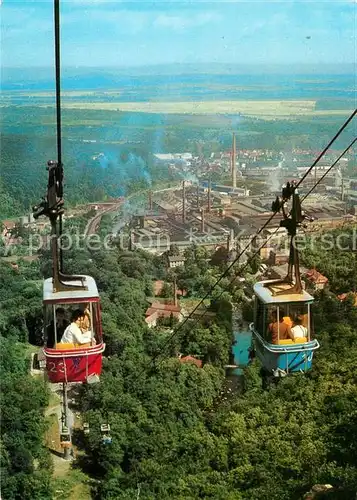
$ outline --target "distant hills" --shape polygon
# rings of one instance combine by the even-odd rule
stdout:
[[[356,64],[320,65],[249,65],[218,63],[210,64],[172,64],[145,66],[88,68],[63,67],[62,72],[62,84],[68,90],[98,88],[96,89],[115,88],[124,85],[129,85],[132,78],[164,76],[177,78],[181,76],[198,75],[262,75],[262,77],[275,74],[290,75],[350,75],[356,73]],[[44,68],[38,67],[36,68],[1,68],[1,90],[54,90],[54,67]]]

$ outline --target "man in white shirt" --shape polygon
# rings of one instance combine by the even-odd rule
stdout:
[[[297,338],[303,338],[308,336],[307,328],[302,324],[302,318],[299,316],[295,318],[294,325],[291,329],[294,341]]]
[[[83,333],[80,327],[84,319],[85,315],[83,311],[77,309],[72,313],[71,323],[65,330],[60,343],[80,344],[84,344],[88,343],[92,341],[95,342],[95,340],[91,338],[91,329]]]

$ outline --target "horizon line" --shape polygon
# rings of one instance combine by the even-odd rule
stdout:
[[[280,62],[268,63],[254,62],[250,63],[234,62],[168,62],[148,64],[118,65],[97,65],[93,66],[81,65],[60,65],[64,68],[79,69],[108,68],[124,69],[137,68],[146,68],[162,66],[219,66],[262,67],[289,66],[287,67],[302,66],[314,67],[321,66],[357,66],[357,61],[335,63],[325,62],[321,63],[313,62],[302,62]],[[0,65],[1,69],[28,69],[37,68],[50,69],[54,66],[50,64],[48,65],[15,66],[8,66]]]

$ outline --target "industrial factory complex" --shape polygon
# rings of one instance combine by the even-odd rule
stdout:
[[[294,150],[288,155],[278,152],[264,150],[236,150],[236,137],[233,133],[231,151],[211,153],[209,158],[195,157],[190,153],[153,155],[155,162],[174,173],[173,178],[182,180],[175,181],[173,186],[156,191],[149,189],[139,203],[130,201],[130,210],[126,206],[126,198],[121,198],[99,203],[93,203],[68,211],[66,219],[94,209],[98,215],[89,221],[84,236],[92,234],[99,225],[102,215],[110,213],[113,218],[112,237],[124,236],[130,250],[141,249],[160,255],[170,250],[170,267],[175,267],[183,264],[183,251],[193,244],[214,250],[224,245],[232,259],[242,253],[240,259],[244,262],[253,248],[259,248],[262,259],[284,260],[287,254],[282,246],[287,241],[285,229],[279,227],[281,217],[275,216],[257,238],[256,234],[272,215],[272,203],[281,193],[282,186],[289,181],[301,179],[317,157],[318,152],[299,150]],[[302,209],[313,219],[303,230],[311,233],[357,223],[357,179],[352,166],[357,164],[352,150],[331,169],[340,151],[331,151],[304,179],[299,189],[301,196],[308,195]],[[48,221],[34,221],[32,215],[22,217],[18,220],[3,221],[1,230],[3,239],[8,247],[13,247],[20,242],[18,226],[32,232],[44,234],[49,232]],[[310,192],[318,180],[318,187]]]
[[[284,229],[278,230],[280,219],[277,215],[259,236],[259,242],[255,235],[260,228],[271,216],[271,205],[277,195],[281,194],[281,187],[288,181],[301,179],[314,160],[312,152],[304,151],[294,151],[288,163],[282,153],[275,153],[267,151],[237,151],[234,134],[230,153],[212,154],[209,161],[193,157],[190,153],[155,155],[156,160],[164,166],[181,174],[184,179],[179,188],[155,192],[149,191],[146,208],[133,215],[130,226],[130,248],[142,248],[154,253],[160,254],[175,246],[176,253],[180,253],[188,246],[194,244],[212,248],[224,245],[230,252],[235,253],[247,247],[247,253],[252,245],[260,245],[269,239],[269,243],[262,250],[262,256],[277,250],[283,240]],[[352,157],[342,158],[336,167],[329,170],[338,153],[333,153],[323,162],[318,164],[304,181],[301,188],[301,195],[307,194],[316,181],[320,181],[318,187],[304,203],[304,210],[315,220],[305,229],[309,232],[338,227],[355,222],[357,218],[357,181],[344,176]],[[215,171],[231,181],[225,183],[212,181]]]

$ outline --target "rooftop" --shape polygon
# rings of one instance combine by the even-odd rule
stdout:
[[[327,278],[316,270],[317,269],[310,269],[305,275],[308,280],[314,283],[326,283],[328,282],[328,278]]]
[[[189,356],[184,356],[179,358],[179,361],[182,363],[193,363],[199,368],[203,367],[202,366],[202,361],[192,356],[188,355]]]
[[[16,224],[16,221],[10,220],[3,220],[2,222],[3,226],[7,228],[7,229],[11,229],[15,228]]]
[[[147,310],[145,314],[146,316],[150,316],[152,314],[156,311],[162,312],[161,311],[180,313],[179,312],[181,311],[181,307],[177,305],[177,306],[171,303],[165,303],[157,301],[153,301],[151,305]]]
[[[293,302],[311,302],[314,300],[313,297],[304,290],[303,290],[301,294],[291,294],[287,293],[282,295],[273,296],[270,288],[264,285],[270,284],[274,284],[278,280],[266,280],[268,281],[259,282],[254,285],[254,293],[263,303],[268,304],[290,303]],[[275,288],[277,289],[283,290],[291,287],[288,283],[284,285],[278,285],[280,286]]]
[[[172,256],[169,256],[168,258],[169,262],[178,262],[185,261],[185,257],[182,255],[176,255]]]
[[[43,283],[43,301],[50,303],[55,303],[68,302],[70,301],[74,303],[77,302],[84,301],[98,300],[99,296],[98,291],[95,280],[91,277],[86,275],[78,275],[79,277],[84,279],[84,283],[87,287],[87,290],[65,291],[53,293],[53,279],[49,278],[45,279]],[[80,286],[82,283],[78,280],[79,281],[65,282],[65,284],[69,285]]]
[[[350,293],[345,293],[338,295],[338,299],[341,301],[345,301],[350,296],[352,296],[354,299],[354,306],[356,306],[357,308],[357,292],[348,292]]]

